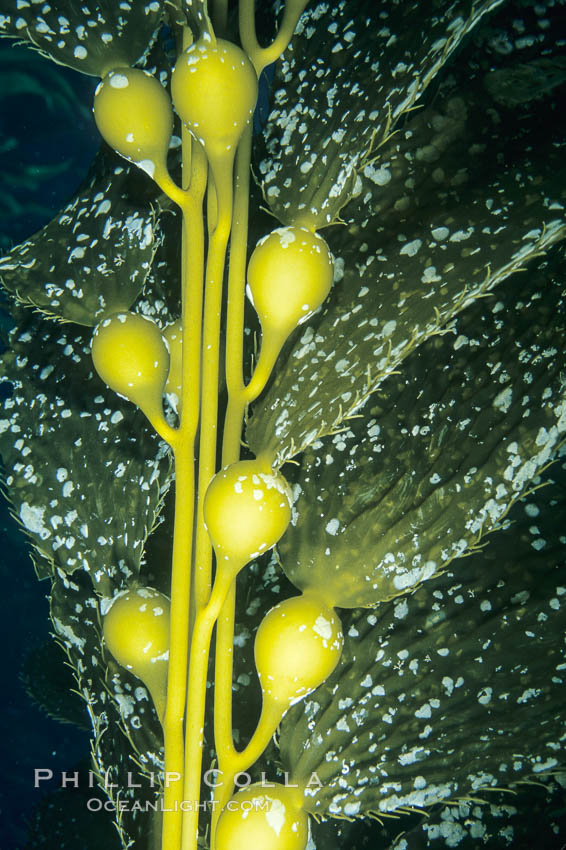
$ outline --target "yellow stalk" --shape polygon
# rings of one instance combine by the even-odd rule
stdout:
[[[236,774],[241,771],[245,771],[259,759],[268,745],[289,706],[278,703],[272,700],[264,699],[259,722],[253,735],[245,749],[236,753],[231,761],[230,769]]]
[[[233,189],[232,180],[233,157],[227,156],[211,164],[215,182],[217,201],[217,225],[211,237],[208,252],[206,272],[202,351],[202,383],[196,541],[195,586],[195,602],[197,611],[206,605],[210,593],[212,566],[212,547],[204,524],[203,505],[207,488],[216,471],[219,360],[222,289],[226,251],[231,222]]]
[[[217,572],[215,582],[210,598],[206,606],[198,611],[194,626],[190,652],[188,691],[188,703],[189,709],[186,719],[185,744],[184,797],[191,804],[188,810],[182,813],[182,850],[196,850],[198,834],[198,806],[194,805],[199,801],[200,791],[207,673],[211,634],[237,570],[225,562]]]
[[[165,194],[183,210],[187,202],[187,191],[179,187],[173,180],[168,172],[165,164],[157,163],[153,177],[154,181]]]
[[[230,261],[228,279],[226,353],[225,365],[228,394],[228,406],[225,419],[223,435],[222,466],[238,461],[240,456],[240,443],[243,418],[246,403],[243,397],[243,346],[245,283],[249,197],[249,181],[252,133],[251,126],[243,134],[236,156],[235,179],[235,191],[230,248]],[[224,771],[227,761],[234,753],[232,723],[233,638],[234,632],[236,593],[235,579],[228,592],[217,623],[215,663],[214,716],[214,733],[219,769]],[[220,789],[215,791],[215,799],[221,804],[212,813],[211,836],[212,842],[220,810],[232,794],[232,782],[229,776],[222,795]]]
[[[165,753],[165,773],[171,775],[179,774],[179,781],[165,789],[164,809],[171,809],[181,798],[184,754],[183,731],[187,675],[189,618],[195,487],[194,464],[194,446],[198,420],[198,411],[200,360],[200,322],[193,319],[202,314],[202,278],[204,262],[204,237],[201,218],[196,202],[193,209],[184,209],[183,222],[184,236],[188,266],[186,296],[183,300],[183,371],[181,409],[181,421],[174,451],[175,465],[175,514],[172,577],[171,582],[171,626],[167,704],[164,725]],[[163,849],[179,846],[181,831],[181,812],[165,811],[163,825]],[[204,188],[207,169],[201,158],[200,189]]]
[[[211,850],[215,850],[215,836],[217,823],[221,813],[232,795],[235,776],[240,772],[245,772],[261,757],[277,729],[288,706],[283,706],[273,701],[264,701],[259,722],[253,735],[245,749],[239,752],[224,753],[222,759],[217,749],[219,769],[221,772],[222,784],[215,789],[215,805],[213,811],[211,827]]]
[[[233,156],[225,156],[211,162],[217,197],[217,223],[210,240],[206,269],[202,348],[202,385],[200,413],[199,475],[198,482],[194,594],[196,615],[191,642],[185,732],[184,797],[197,810],[184,812],[182,816],[182,850],[194,850],[198,836],[198,808],[193,804],[200,799],[200,783],[208,660],[212,630],[235,575],[226,563],[217,574],[211,594],[212,548],[204,523],[203,505],[207,488],[216,471],[219,360],[222,289],[226,250],[231,224],[233,193]]]
[[[268,334],[262,334],[260,353],[252,378],[243,391],[244,404],[248,404],[255,400],[261,393],[265,387],[270,376],[278,356],[285,341],[287,335],[277,334],[272,331]]]
[[[166,707],[163,723],[165,755],[165,776],[172,780],[164,790],[164,809],[162,831],[162,850],[181,847],[182,813],[179,806],[182,798],[184,759],[184,734],[183,725],[185,710],[188,654],[189,609],[195,492],[194,447],[199,415],[201,327],[204,262],[204,238],[202,208],[207,173],[206,158],[199,144],[192,145],[188,132],[183,131],[183,190],[179,189],[168,175],[160,175],[159,185],[181,208],[183,217],[182,242],[182,383],[179,427],[172,442],[175,465],[175,511],[171,589],[171,616],[168,681]]]
[[[276,38],[267,48],[261,48],[257,40],[255,27],[254,0],[240,0],[239,7],[239,26],[242,45],[255,67],[258,77],[266,66],[276,61],[288,46],[298,21],[309,0],[286,0],[283,16]]]
[[[162,399],[158,398],[151,403],[144,404],[140,408],[157,434],[172,447],[175,443],[178,432],[176,428],[171,427],[166,420],[163,414]]]
[[[247,250],[250,168],[252,131],[250,126],[243,134],[236,157],[235,180],[235,193],[230,250],[230,261],[228,281],[227,321],[226,344],[226,379],[228,395],[228,405],[223,435],[222,466],[239,461],[242,424],[246,401],[243,396],[243,348],[245,285]]]

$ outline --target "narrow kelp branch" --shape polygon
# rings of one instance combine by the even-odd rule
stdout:
[[[79,6],[58,0],[55,10],[24,4],[0,17],[0,31],[35,41],[46,53],[104,79],[95,99],[102,132],[123,159],[105,149],[85,186],[52,224],[0,261],[16,326],[2,364],[14,390],[3,406],[0,435],[14,511],[34,544],[39,571],[52,579],[51,617],[93,718],[95,770],[117,784],[108,797],[136,805],[115,815],[123,846],[232,850],[235,846],[303,850],[308,838],[348,848],[357,817],[404,818],[393,827],[380,823],[378,842],[428,844],[438,824],[484,842],[516,826],[517,814],[490,811],[487,791],[520,797],[520,783],[536,777],[543,792],[560,768],[564,544],[552,523],[561,501],[565,430],[563,357],[564,311],[564,126],[555,94],[564,78],[563,46],[552,22],[559,3],[439,2],[432,11],[420,2],[248,2],[157,0],[149,5],[100,3],[96,22]],[[254,168],[268,210],[252,210],[250,261],[247,269],[253,98],[239,138],[225,136],[246,87],[238,73],[243,66],[254,91],[262,68],[286,50],[264,79],[273,79],[269,116],[254,143]],[[262,329],[254,370],[243,368],[251,346],[244,323],[245,284]],[[212,800],[201,800],[212,727],[221,781]],[[254,7],[281,17],[274,41],[262,48],[255,32]],[[222,428],[218,392],[222,326],[226,327],[227,412]],[[182,128],[179,148],[169,92],[175,40],[178,50],[172,90]],[[262,783],[233,794],[237,771],[262,776]],[[236,576],[253,561],[245,590],[236,601]],[[209,656],[216,625],[213,714]],[[230,43],[238,11],[243,52]],[[184,173],[177,184],[166,168],[181,159]],[[129,786],[132,764],[143,773],[142,788]],[[275,730],[280,759],[265,750]],[[264,778],[284,775],[287,787]]]
[[[278,31],[274,40],[268,47],[262,48],[258,43],[255,24],[255,3],[251,0],[242,0],[239,4],[239,18],[240,38],[244,49],[255,67],[258,77],[265,68],[279,59],[287,47],[295,30],[300,17],[307,5],[308,0],[285,0],[283,7],[283,14]]]
[[[248,238],[249,195],[252,140],[252,129],[248,128],[243,134],[237,151],[235,167],[235,196],[230,246],[230,260],[228,274],[226,348],[225,369],[228,398],[222,437],[222,466],[239,461],[243,421],[246,402],[243,396],[244,387],[243,364],[244,316],[246,270]]]
[[[206,491],[216,471],[217,438],[218,434],[218,385],[220,358],[220,333],[224,263],[230,228],[232,199],[231,195],[231,175],[219,186],[216,181],[216,192],[220,200],[216,225],[210,240],[206,271],[205,298],[202,344],[202,386],[201,403],[197,515],[195,558],[195,607],[197,612],[206,606],[210,595],[212,579],[212,547],[204,525],[203,508]],[[227,194],[222,190],[225,186],[230,190]]]
[[[163,846],[174,846],[180,842],[181,826],[180,804],[184,763],[184,725],[187,672],[195,493],[194,447],[199,419],[201,323],[193,318],[201,315],[203,302],[204,239],[202,215],[202,204],[206,183],[206,164],[203,150],[196,142],[192,145],[191,160],[185,155],[190,139],[184,139],[184,173],[190,170],[190,180],[187,192],[190,199],[183,205],[183,251],[181,338],[182,350],[180,414],[178,437],[174,445],[175,473],[175,509],[171,587],[171,622],[167,708],[164,725],[165,776],[179,777],[179,781],[164,784]]]
[[[235,165],[235,195],[231,234],[227,300],[227,321],[225,369],[228,399],[222,436],[222,468],[240,460],[241,433],[246,401],[242,400],[243,382],[243,352],[245,285],[248,232],[250,166],[252,142],[252,128],[244,131],[237,153]],[[232,694],[234,631],[236,600],[236,582],[232,582],[217,622],[215,661],[214,706],[214,740],[219,766],[234,752],[232,724]],[[211,844],[214,840],[215,825],[220,813],[213,810],[211,828]]]

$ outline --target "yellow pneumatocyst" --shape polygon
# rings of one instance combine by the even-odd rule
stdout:
[[[152,176],[157,166],[164,166],[173,127],[173,111],[168,94],[155,77],[143,70],[124,67],[110,71],[101,82],[95,92],[93,111],[98,129],[107,143],[125,158],[135,163]]]
[[[308,840],[308,816],[298,805],[297,790],[274,783],[275,787],[271,787],[257,783],[242,790],[233,796],[219,818],[216,833],[216,850],[282,850],[304,850]]]
[[[328,294],[332,285],[334,262],[327,244],[321,236],[305,228],[294,226],[289,226],[276,229],[258,242],[251,256],[248,268],[248,291],[262,325],[264,334],[271,331],[286,336],[299,324],[309,318],[315,310],[319,308]]]
[[[228,560],[241,567],[276,544],[287,528],[291,517],[291,503],[289,487],[284,477],[279,473],[266,472],[265,468],[254,459],[235,463],[224,468],[212,480],[205,495],[204,508],[205,522],[219,562]]]
[[[156,409],[160,407],[169,368],[169,354],[159,328],[153,321],[135,313],[117,313],[103,320],[95,330],[92,341],[92,358],[96,371],[102,379],[111,389],[138,405],[143,410]]]
[[[137,676],[149,689],[158,713],[161,717],[165,706],[169,646],[170,610],[170,600],[152,587],[139,587],[119,596],[115,599],[103,621],[103,634],[106,646],[117,662]]]
[[[207,154],[213,158],[233,153],[243,131],[251,121],[257,97],[257,77],[252,64],[240,47],[218,38],[215,46],[201,39],[193,44],[179,56],[172,75],[171,89],[173,102],[180,117],[204,146]]]
[[[336,612],[311,594],[289,598],[272,608],[263,619],[256,634],[254,652],[256,665],[264,697],[283,704],[291,705],[300,700],[324,682],[333,671],[338,663],[343,647],[343,636],[341,622]]]

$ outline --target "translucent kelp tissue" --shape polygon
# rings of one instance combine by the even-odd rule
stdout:
[[[5,390],[0,425],[4,486],[49,596],[52,627],[92,725],[91,787],[79,804],[115,823],[118,845],[137,850],[322,850],[563,847],[565,841],[566,409],[566,60],[566,0],[338,0],[260,0],[44,1],[0,0],[0,35],[27,43],[55,62],[100,79],[92,106],[102,145],[80,189],[49,224],[0,258],[0,277],[13,323],[1,360]]]

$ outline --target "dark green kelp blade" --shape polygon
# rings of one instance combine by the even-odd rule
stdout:
[[[486,173],[479,162],[477,180],[455,182],[437,193],[427,180],[423,185],[424,195],[411,205],[406,221],[391,213],[384,224],[374,212],[371,199],[379,197],[383,177],[375,164],[366,176],[376,192],[364,193],[365,221],[327,233],[326,237],[337,258],[335,287],[322,311],[298,336],[265,396],[255,405],[246,435],[253,452],[273,454],[279,463],[305,449],[323,435],[334,432],[350,415],[357,413],[367,398],[420,344],[441,330],[461,311],[565,236],[566,174],[563,139],[551,138],[534,149],[525,138],[520,140],[519,156],[495,171],[490,157]],[[405,196],[403,171],[392,172],[386,190],[391,202],[397,188]],[[431,133],[421,122],[427,146]],[[459,129],[453,137],[459,152]],[[451,173],[456,163],[449,157]]]
[[[472,38],[474,51],[477,57],[475,72],[482,78],[485,89],[497,104],[510,109],[522,108],[531,101],[546,99],[550,107],[550,98],[557,88],[565,83],[564,40],[566,36],[565,0],[543,0],[536,3],[505,3]]]
[[[435,806],[423,813],[407,813],[394,817],[328,819],[323,821],[311,820],[311,831],[315,846],[330,850],[435,850],[456,847],[460,850],[478,850],[481,846],[492,850],[524,850],[542,847],[546,850],[562,850],[566,829],[566,824],[560,812],[564,803],[564,773],[555,776],[537,777],[535,781],[516,786],[512,791],[506,789],[490,791],[486,802],[468,801]]]
[[[478,3],[442,1],[433,5],[416,2],[381,4],[371,0],[343,0],[337,3],[318,2],[305,10],[289,47],[276,71],[274,104],[265,129],[265,154],[259,165],[264,193],[273,213],[284,223],[308,223],[320,227],[334,222],[353,190],[357,170],[369,151],[385,139],[402,116],[408,112],[465,38],[485,15],[500,5],[502,0],[488,0]]]
[[[315,588],[331,603],[345,608],[372,604],[395,597],[445,569],[452,559],[474,548],[485,534],[498,528],[506,512],[553,456],[566,435],[566,390],[563,342],[566,332],[565,258],[560,247],[554,256],[501,285],[496,298],[485,299],[462,313],[452,332],[430,340],[406,360],[402,374],[388,379],[365,407],[362,416],[351,419],[340,433],[319,441],[301,457],[300,466],[288,468],[297,498],[293,526],[278,544],[282,565],[290,580],[302,589]]]
[[[114,67],[133,65],[143,57],[156,34],[164,14],[164,0],[144,0],[137,2],[126,0],[117,3],[113,0],[81,0],[80,4],[72,0],[58,0],[55,4],[39,3],[34,0],[3,0],[3,7],[0,16],[0,35],[27,41],[56,62],[90,75],[102,76]]]
[[[513,507],[507,529],[492,538],[487,548],[465,560],[465,568],[423,584],[413,595],[382,605],[373,612],[345,614],[346,640],[344,653],[335,674],[303,703],[293,708],[283,721],[280,741],[284,766],[299,781],[308,782],[315,771],[321,784],[313,781],[305,790],[305,805],[313,814],[342,816],[402,814],[406,810],[423,809],[444,801],[487,800],[488,789],[513,787],[520,782],[559,771],[564,763],[564,742],[566,738],[564,636],[566,613],[564,510],[566,503],[566,470],[563,458],[545,474],[546,485]]]
[[[65,657],[57,643],[50,638],[38,648],[27,654],[20,675],[20,679],[28,695],[52,718],[64,723],[71,723],[90,731],[91,726],[83,699],[76,691],[76,683],[70,668],[65,662]]]
[[[488,798],[483,804],[477,801],[462,801],[457,804],[437,807],[414,826],[406,824],[407,818],[403,817],[397,828],[404,827],[403,832],[393,841],[384,845],[383,850],[443,850],[447,847],[457,847],[461,850],[476,850],[480,847],[487,847],[491,850],[542,848],[546,850],[562,850],[566,833],[566,822],[564,818],[565,784],[564,772],[555,775],[537,776],[534,781],[515,785],[513,790],[491,791],[483,796]]]
[[[90,353],[90,334],[72,325],[60,326],[20,308],[13,308],[19,323],[10,338],[10,349],[2,356],[2,377],[13,385],[13,393],[3,402],[3,417],[0,422],[0,445],[5,471],[5,485],[15,514],[42,558],[37,561],[39,573],[45,575],[46,564],[70,574],[80,568],[89,572],[98,593],[109,596],[138,574],[145,541],[155,524],[170,480],[171,465],[168,449],[157,438],[138,409],[106,388],[93,369]]]
[[[384,229],[401,242],[407,241],[408,218],[422,218],[424,209],[449,209],[451,196],[454,200],[464,197],[465,187],[486,185],[505,168],[515,168],[518,181],[523,180],[522,171],[530,169],[533,152],[542,154],[549,141],[561,143],[565,134],[557,76],[551,69],[563,66],[563,48],[566,31],[563,11],[551,1],[537,5],[537,10],[506,3],[476,30],[429,95],[358,170],[352,201],[342,213],[351,235],[366,233],[368,252],[371,232]],[[532,86],[515,89],[515,99],[521,99],[521,109],[501,108],[499,98],[495,103],[486,97],[487,81],[492,74],[511,75],[517,64],[528,59],[534,64],[542,53],[544,57],[536,97]]]
[[[536,99],[547,97],[556,88],[563,85],[566,81],[566,59],[562,57],[536,59],[529,63],[517,63],[514,67],[507,69],[497,69],[486,75],[485,84],[487,90],[495,101],[505,106],[514,107]]]
[[[40,231],[13,249],[0,260],[0,280],[7,291],[24,304],[38,309],[50,316],[85,325],[96,325],[104,316],[129,308],[141,291],[150,269],[159,239],[156,224],[157,212],[148,201],[148,180],[135,168],[108,151],[102,151],[96,159],[84,184],[62,212]]]

